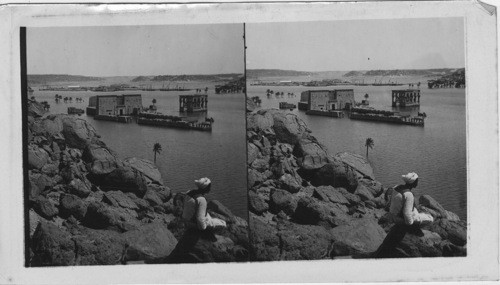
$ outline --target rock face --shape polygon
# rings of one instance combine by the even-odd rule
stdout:
[[[164,262],[177,245],[178,240],[185,232],[179,217],[180,212],[173,207],[171,190],[166,186],[157,167],[152,162],[139,158],[129,158],[122,161],[99,138],[93,127],[86,121],[67,115],[46,115],[37,102],[30,102],[28,126],[29,137],[28,150],[29,210],[30,240],[29,245],[31,266],[101,265],[135,262]],[[198,262],[215,262],[248,260],[248,222],[235,216],[218,201],[209,201],[210,215],[227,220],[228,228],[217,233],[217,243],[201,239],[191,250]],[[168,260],[175,263],[181,260]]]
[[[126,232],[124,235],[126,242],[125,252],[123,258],[124,261],[132,261],[141,260],[150,261],[168,257],[177,244],[177,240],[173,234],[170,231],[165,223],[151,223],[143,226],[136,230]]]
[[[249,195],[251,259],[256,261],[336,258],[343,256],[367,257],[379,247],[392,225],[387,219],[385,190],[381,183],[375,180],[373,169],[363,156],[344,152],[331,156],[327,151],[310,132],[307,127],[296,115],[276,110],[259,110],[247,113],[248,185]],[[434,216],[435,220],[432,224],[425,227],[423,237],[407,234],[401,243],[394,248],[393,257],[448,256],[464,256],[466,252],[466,224],[459,220],[458,216],[446,210],[436,201],[425,195],[420,198],[419,211],[425,211]]]

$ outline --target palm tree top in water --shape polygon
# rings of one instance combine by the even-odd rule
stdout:
[[[374,144],[374,140],[371,138],[367,138],[365,142],[366,150],[366,157],[368,157],[368,149],[370,149],[368,148],[373,149]]]
[[[156,165],[156,155],[160,153],[162,150],[162,146],[158,143],[159,142],[155,143],[153,147],[154,157],[154,162]]]

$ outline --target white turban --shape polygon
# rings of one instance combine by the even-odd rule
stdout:
[[[410,184],[414,182],[418,179],[418,175],[416,173],[412,172],[409,173],[405,175],[402,175],[402,177],[403,181],[407,184]]]
[[[200,180],[195,180],[195,184],[198,188],[199,189],[205,189],[211,182],[211,180],[209,178],[205,177],[203,178],[198,179]]]

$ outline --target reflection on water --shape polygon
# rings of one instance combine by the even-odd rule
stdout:
[[[134,156],[148,159],[153,161],[153,145],[157,142],[162,145],[162,151],[157,157],[157,164],[165,182],[174,192],[186,191],[194,188],[194,180],[205,176],[211,178],[213,186],[209,198],[219,200],[237,215],[243,218],[247,218],[246,177],[245,105],[244,94],[233,94],[215,95],[212,86],[208,92],[208,112],[189,116],[189,120],[203,120],[207,117],[212,117],[214,121],[212,132],[178,129],[141,125],[134,123],[127,124],[107,121],[97,121],[85,114],[80,117],[90,122],[101,136],[103,141],[121,158]],[[40,91],[35,90],[34,95],[38,101],[48,101],[51,106],[51,113],[67,113],[67,107],[73,106],[79,108],[85,109],[88,104],[88,97],[98,94],[94,92],[62,92]],[[156,106],[158,111],[168,115],[185,116],[179,113],[179,94],[195,94],[195,91],[125,91],[113,93],[98,93],[107,94],[141,93],[144,106],[153,105],[152,100],[156,99]],[[64,96],[80,97],[85,100],[81,103],[54,103],[55,93]]]
[[[391,90],[408,88],[405,86],[351,86],[321,87],[285,86],[281,87],[269,86],[249,86],[248,97],[258,96],[262,99],[261,108],[278,108],[279,102],[298,103],[302,91],[314,89],[334,89],[353,88],[355,95],[355,100],[359,102],[364,99],[364,95],[368,92],[370,106],[378,109],[399,111],[414,115],[418,112],[425,112],[427,116],[424,127],[409,126],[375,122],[351,120],[346,117],[342,119],[306,115],[304,111],[295,110],[291,111],[305,121],[312,132],[328,149],[333,154],[345,151],[366,155],[365,140],[370,136],[374,141],[374,148],[369,150],[369,160],[373,167],[377,179],[387,187],[402,183],[400,176],[412,170],[421,176],[418,188],[414,190],[417,195],[429,194],[437,200],[447,209],[459,215],[462,219],[466,219],[467,195],[465,89],[429,89],[422,85],[421,90],[421,107],[408,110],[395,109],[391,108]],[[271,89],[275,92],[284,92],[284,96],[266,96],[266,89]],[[295,97],[289,97],[288,93],[294,92]]]

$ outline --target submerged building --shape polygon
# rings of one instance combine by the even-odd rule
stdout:
[[[121,95],[103,95],[93,96],[89,98],[89,104],[87,108],[87,114],[92,115],[103,116],[101,115],[110,116],[121,116],[136,115],[140,113],[143,108],[142,103],[142,98],[141,94],[125,94]]]
[[[392,90],[392,107],[405,107],[420,106],[420,90],[418,89],[405,89],[403,90]]]
[[[179,112],[183,113],[184,112],[190,113],[197,112],[202,112],[207,111],[208,105],[208,96],[206,95],[179,95]]]
[[[354,97],[354,93],[353,89],[338,89],[334,90],[311,90],[305,91],[301,93],[301,102],[299,102],[299,109],[307,111],[321,111],[326,112],[344,110],[348,110],[355,105]]]

